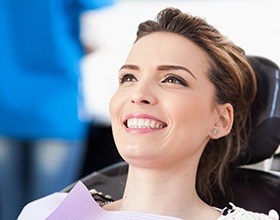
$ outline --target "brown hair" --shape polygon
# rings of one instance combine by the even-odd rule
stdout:
[[[185,37],[206,51],[210,58],[210,66],[208,74],[209,79],[215,85],[215,100],[218,104],[229,103],[234,107],[234,121],[231,133],[225,137],[215,140],[213,139],[208,142],[201,157],[198,168],[196,180],[196,186],[198,194],[202,199],[208,203],[212,203],[211,187],[217,186],[222,193],[225,193],[225,184],[227,170],[237,157],[241,151],[242,147],[246,147],[248,132],[246,124],[250,118],[249,113],[249,109],[255,97],[256,91],[256,80],[254,72],[248,61],[244,51],[230,41],[217,30],[201,18],[193,16],[187,13],[183,13],[178,9],[170,8],[166,8],[157,15],[156,21],[149,20],[140,24],[138,28],[136,41],[150,33],[162,31],[175,33]]]

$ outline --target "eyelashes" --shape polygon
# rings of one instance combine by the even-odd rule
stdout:
[[[163,83],[168,83],[181,85],[185,87],[188,87],[189,86],[185,79],[184,79],[181,77],[177,75],[171,74],[169,75],[167,75],[164,80],[160,81]]]
[[[163,80],[159,81],[162,83],[164,83],[173,85],[180,85],[184,87],[189,87],[189,85],[185,79],[180,76],[179,76],[175,74],[169,74],[165,76]],[[120,84],[129,83],[133,83],[138,81],[135,75],[130,73],[120,73],[119,78],[119,82]]]
[[[126,82],[135,82],[137,81],[136,77],[132,74],[122,74],[122,72],[119,76],[119,82],[120,84],[124,84]]]

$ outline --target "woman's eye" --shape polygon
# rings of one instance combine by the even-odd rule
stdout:
[[[188,83],[181,77],[179,76],[175,76],[172,75],[168,76],[161,82],[164,83],[178,84],[186,87],[187,85],[188,87]]]
[[[122,84],[126,82],[136,82],[137,81],[136,77],[132,74],[122,74],[124,75],[120,75],[119,80],[120,84]]]

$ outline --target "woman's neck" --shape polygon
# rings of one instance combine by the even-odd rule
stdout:
[[[112,210],[134,211],[154,214],[172,216],[185,219],[196,219],[196,217],[201,215],[207,210],[211,208],[204,203],[198,196],[195,189],[195,174],[194,169],[187,169],[178,167],[166,170],[163,172],[156,169],[148,169],[130,166],[125,190],[123,199],[117,202]],[[213,213],[217,213],[216,212],[213,208]],[[210,215],[205,213],[206,217]],[[212,218],[204,218],[208,220]],[[188,172],[185,170],[191,170]]]
[[[128,209],[147,212],[163,212],[173,207],[176,207],[176,209],[180,209],[181,204],[177,204],[179,200],[180,202],[188,200],[193,201],[193,199],[197,197],[195,191],[195,174],[188,174],[184,173],[181,177],[177,172],[175,177],[172,173],[166,172],[162,173],[155,170],[148,170],[132,167],[131,166],[129,174],[126,187],[123,198],[122,207],[124,209]]]

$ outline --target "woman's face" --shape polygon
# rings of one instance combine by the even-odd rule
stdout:
[[[125,63],[120,70],[120,81],[119,88],[113,96],[110,103],[110,110],[113,132],[116,144],[120,153],[124,159],[130,163],[140,166],[169,166],[173,163],[185,162],[189,160],[194,160],[197,162],[206,144],[210,138],[209,135],[214,123],[218,116],[214,103],[214,87],[207,77],[207,71],[209,67],[208,58],[207,54],[201,49],[190,41],[176,34],[164,32],[157,32],[146,36],[137,41],[132,48]]]

